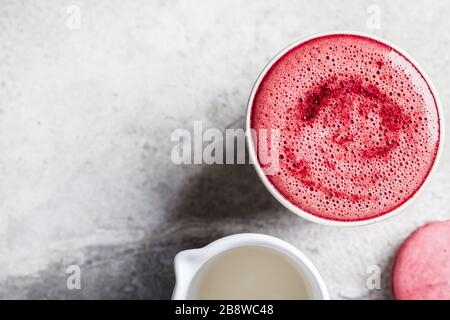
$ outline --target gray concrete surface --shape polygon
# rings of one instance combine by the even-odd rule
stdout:
[[[385,222],[360,228],[341,229],[311,224],[288,212],[272,199],[249,165],[175,165],[169,160],[173,143],[169,136],[175,128],[192,129],[193,120],[203,120],[205,127],[223,128],[241,125],[249,92],[260,70],[277,51],[298,38],[312,33],[345,29],[371,33],[385,38],[403,48],[421,63],[435,83],[446,111],[449,99],[450,5],[447,1],[336,1],[221,1],[199,0],[175,1],[1,1],[0,7],[0,298],[74,299],[113,298],[161,299],[170,297],[174,282],[172,259],[179,250],[201,246],[219,237],[240,232],[262,232],[288,240],[307,254],[323,275],[332,297],[338,299],[391,299],[389,284],[391,263],[396,249],[411,231],[428,221],[450,218],[450,175],[447,148],[436,175],[417,201],[403,214]],[[378,264],[382,272],[382,286],[379,291],[366,288],[367,267]],[[81,290],[68,290],[66,268],[74,264],[81,267]],[[79,26],[74,18],[73,5],[80,10]]]

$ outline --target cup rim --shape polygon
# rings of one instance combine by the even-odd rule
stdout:
[[[223,237],[214,241],[207,245],[199,249],[194,249],[182,251],[177,254],[174,260],[176,283],[172,297],[175,300],[189,299],[189,290],[195,276],[204,265],[213,258],[229,250],[246,246],[258,246],[272,249],[290,258],[297,268],[301,271],[304,278],[311,290],[312,299],[317,300],[329,300],[329,294],[325,283],[315,265],[298,249],[289,243],[276,237],[264,234],[254,233],[241,233]],[[189,279],[183,279],[182,271],[184,258],[195,261],[191,271],[188,275],[183,275]]]
[[[260,73],[252,88],[252,90],[247,103],[245,131],[250,161],[267,190],[286,208],[295,214],[311,222],[328,226],[351,227],[367,225],[382,221],[393,217],[397,215],[409,206],[422,192],[428,184],[440,162],[445,139],[444,116],[441,101],[433,83],[428,75],[419,63],[406,52],[389,41],[377,36],[368,33],[349,31],[334,31],[318,33],[299,38],[277,53],[266,65]],[[417,69],[428,85],[435,101],[438,114],[439,128],[439,144],[435,159],[425,179],[422,183],[417,191],[408,199],[399,206],[387,213],[371,218],[360,220],[351,221],[327,219],[308,212],[295,205],[285,198],[269,180],[261,167],[257,158],[252,135],[251,134],[251,111],[254,99],[258,88],[266,74],[277,61],[289,51],[302,43],[321,37],[331,35],[351,35],[369,38],[387,45],[402,55]]]

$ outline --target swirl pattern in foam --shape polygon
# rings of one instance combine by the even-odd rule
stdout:
[[[277,129],[280,133],[277,145],[280,168],[276,174],[266,176],[279,192],[289,201],[308,213],[327,219],[342,221],[357,221],[373,218],[390,212],[401,205],[416,193],[427,177],[436,158],[440,138],[439,115],[435,98],[427,82],[415,66],[399,52],[385,44],[366,37],[353,35],[328,35],[304,42],[290,50],[274,63],[263,78],[256,92],[251,109],[250,125],[252,129]]]

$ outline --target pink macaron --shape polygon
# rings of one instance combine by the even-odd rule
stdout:
[[[446,300],[450,299],[450,220],[435,222],[427,224],[419,228],[410,235],[398,251],[393,270],[392,283],[392,287],[395,298],[401,300]]]

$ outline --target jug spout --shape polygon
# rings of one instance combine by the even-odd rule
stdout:
[[[172,299],[176,300],[181,299],[185,299],[188,295],[189,287],[196,273],[200,269],[204,259],[201,253],[201,249],[193,249],[179,252],[175,257],[174,261],[175,277],[176,282],[175,287],[173,294]]]

